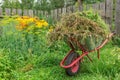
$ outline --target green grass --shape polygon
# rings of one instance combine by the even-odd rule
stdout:
[[[40,80],[38,79],[43,80],[89,80],[87,79],[96,80],[118,80],[120,79],[119,74],[120,76],[120,62],[118,58],[117,58],[119,54],[115,52],[116,47],[110,47],[113,46],[109,44],[105,46],[101,51],[101,58],[98,60],[95,53],[91,53],[91,56],[93,56],[93,63],[89,62],[87,61],[89,60],[85,60],[85,61],[81,63],[81,68],[79,73],[75,76],[69,77],[71,76],[66,75],[64,69],[59,66],[59,64],[63,57],[64,57],[63,54],[59,54],[62,52],[60,51],[56,52],[58,53],[54,53],[50,52],[52,53],[43,54],[39,59],[37,62],[39,62],[39,65],[32,70],[28,72],[24,73],[25,74],[23,80],[25,79],[34,80]],[[22,75],[23,77],[23,74]]]
[[[32,39],[30,34],[30,36],[27,36],[27,41],[23,42],[21,38],[23,38],[19,32],[15,31],[15,34],[11,34],[11,33],[8,34],[6,33],[11,31],[11,28],[14,31],[14,29],[9,27],[14,27],[14,25],[13,24],[9,24],[6,28],[4,25],[4,30],[8,30],[3,32],[5,33],[5,36],[0,37],[0,80],[120,80],[120,49],[118,46],[112,45],[112,42],[110,42],[106,45],[100,50],[100,55],[101,53],[100,59],[97,59],[97,55],[96,52],[88,54],[92,57],[93,61],[93,63],[88,60],[86,56],[84,60],[80,65],[80,70],[78,74],[74,76],[67,76],[64,69],[60,67],[60,62],[64,57],[66,54],[70,49],[64,42],[60,42],[54,43],[54,45],[49,46],[47,43],[46,35],[45,33],[40,35],[37,42],[36,43],[32,43]],[[31,51],[32,48],[32,53]],[[17,37],[16,35],[17,33]],[[19,37],[18,35],[19,33]]]
[[[8,66],[14,67],[13,66],[22,65],[14,69],[9,68],[14,71],[9,74],[13,77],[10,79],[15,80],[48,80],[91,80],[118,80],[120,79],[119,74],[120,76],[120,59],[118,57],[120,56],[118,52],[117,54],[117,50],[120,48],[114,47],[113,48],[111,44],[107,44],[102,50],[101,48],[101,56],[99,60],[98,60],[96,56],[97,56],[96,53],[90,53],[90,56],[92,56],[93,62],[94,63],[89,62],[89,60],[85,58],[84,62],[81,63],[81,68],[78,74],[74,76],[70,77],[71,76],[66,75],[65,70],[59,66],[60,61],[62,60],[65,55],[67,51],[68,50],[64,51],[63,52],[61,47],[58,48],[60,49],[53,52],[50,52],[43,54],[40,56],[35,56],[30,59],[32,60],[26,61],[22,61],[22,64],[20,63],[14,64],[7,58],[10,58],[5,56],[3,57],[6,57],[5,60],[8,59]],[[10,65],[9,63],[11,63],[14,65]],[[30,66],[30,64],[32,65],[34,66]],[[6,55],[8,55],[7,53]],[[6,79],[8,79],[7,77]],[[33,68],[30,68],[31,67]]]

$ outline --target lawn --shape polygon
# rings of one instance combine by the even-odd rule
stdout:
[[[119,53],[115,50],[119,49],[116,47],[112,47],[112,45],[110,44],[106,45],[101,51],[101,58],[98,60],[96,56],[96,53],[91,53],[91,55],[93,58],[93,63],[92,63],[87,60],[85,60],[85,61],[81,63],[81,65],[79,73],[75,76],[70,76],[66,75],[65,70],[59,66],[59,64],[62,59],[66,53],[66,51],[64,52],[63,53],[61,48],[61,50],[57,50],[57,52],[52,52],[41,55],[38,59],[39,59],[38,61],[38,65],[34,65],[38,67],[36,67],[29,71],[24,73],[18,74],[19,76],[23,76],[18,79],[23,80],[27,79],[32,80],[91,80],[89,79],[94,80],[119,80],[120,78],[120,64],[119,66],[120,62],[120,59],[118,58],[119,56],[118,57]]]

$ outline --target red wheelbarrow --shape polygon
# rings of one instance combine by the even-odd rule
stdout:
[[[80,55],[76,52],[74,47],[71,43],[71,42],[68,41],[69,45],[70,45],[71,49],[65,57],[60,63],[60,66],[64,68],[65,68],[66,73],[70,76],[72,76],[78,73],[78,72],[80,68],[80,64],[82,60],[83,62],[83,57],[86,56],[88,57],[91,62],[92,62],[92,59],[87,55],[91,52],[97,51],[97,56],[99,60],[100,54],[100,50],[109,40],[115,33],[115,32],[112,33],[110,33],[108,37],[100,44],[102,45],[100,45],[94,49],[89,51],[88,51],[75,39],[71,38],[70,37],[71,41],[76,42],[76,43],[78,47],[82,52],[82,54]]]

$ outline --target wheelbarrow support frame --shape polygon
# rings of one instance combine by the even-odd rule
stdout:
[[[108,37],[103,41],[101,45],[94,49],[89,51],[86,51],[82,46],[76,39],[70,38],[71,40],[76,42],[78,45],[78,46],[82,52],[82,54],[75,60],[70,64],[68,65],[64,65],[65,63],[65,61],[69,55],[73,52],[75,52],[75,50],[72,44],[70,42],[69,44],[71,48],[71,49],[68,53],[60,63],[60,66],[66,69],[66,68],[70,68],[74,65],[79,61],[81,60],[82,62],[83,57],[86,56],[88,57],[91,62],[92,62],[92,59],[87,55],[91,52],[93,52],[97,50],[97,56],[99,60],[100,56],[100,50],[109,40],[115,33],[110,33]]]

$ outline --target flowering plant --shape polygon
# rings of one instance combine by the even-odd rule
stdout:
[[[37,34],[41,32],[41,29],[44,29],[48,27],[48,23],[44,20],[43,19],[41,20],[37,19],[39,18],[34,18],[26,16],[21,16],[23,17],[19,17],[15,19],[20,23],[16,26],[17,30],[24,31],[30,33],[36,33],[34,34],[38,33]]]

